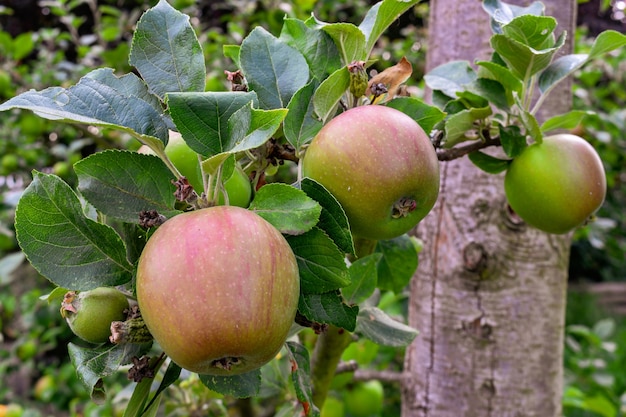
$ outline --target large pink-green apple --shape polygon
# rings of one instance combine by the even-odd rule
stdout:
[[[439,166],[437,156],[428,136],[413,118],[398,110],[380,105],[367,105],[350,109],[331,120],[315,137],[306,151],[303,162],[303,174],[319,182],[333,194],[344,208],[354,235],[363,238],[375,240],[390,239],[406,233],[425,217],[435,204],[439,189]]]
[[[295,257],[288,243],[276,228],[252,211],[232,206],[215,206],[178,215],[168,220],[155,231],[148,241],[140,257],[136,280],[137,298],[142,317],[154,338],[169,357],[181,367],[200,374],[233,375],[256,369],[274,358],[284,343],[295,317],[299,296],[299,274]]]
[[[527,224],[546,232],[556,234],[566,233],[584,223],[603,203],[606,193],[606,183],[605,172],[600,158],[594,148],[585,140],[577,136],[569,134],[560,134],[546,137],[541,141],[528,146],[510,165],[505,176],[505,192],[510,206]]]

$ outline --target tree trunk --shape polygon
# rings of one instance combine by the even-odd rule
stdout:
[[[466,157],[441,164],[441,190],[439,200],[431,213],[418,227],[417,234],[425,243],[418,270],[411,284],[410,323],[421,333],[407,350],[403,391],[403,417],[556,417],[561,415],[563,333],[570,237],[549,235],[528,227],[508,209],[503,188],[503,175],[490,175],[478,170]],[[489,39],[491,32],[488,17],[477,0],[431,0],[430,34],[427,69],[452,60],[468,60],[489,59]],[[573,34],[576,0],[546,0],[547,14],[558,18],[560,30]],[[571,104],[571,86],[566,82],[543,107],[550,110],[541,116],[568,111]],[[512,1],[522,6],[529,2]]]

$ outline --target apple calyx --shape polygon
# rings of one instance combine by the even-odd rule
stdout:
[[[392,218],[402,218],[407,216],[413,211],[417,208],[417,202],[413,199],[409,197],[402,197],[393,205],[392,210]]]
[[[61,304],[61,308],[60,310],[62,317],[67,319],[69,315],[67,312],[70,312],[76,314],[77,310],[73,303],[77,295],[76,291],[68,291],[64,296],[63,300]]]
[[[211,365],[215,368],[222,369],[227,371],[231,371],[233,367],[239,365],[242,361],[242,359],[238,357],[226,357],[218,359],[212,361]]]
[[[350,75],[350,91],[356,99],[364,96],[368,86],[368,77],[365,68],[365,61],[355,61],[347,65],[348,70]]]

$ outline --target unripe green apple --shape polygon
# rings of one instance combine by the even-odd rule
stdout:
[[[181,174],[185,176],[196,192],[200,195],[204,190],[200,165],[197,153],[190,148],[179,133],[175,132],[170,132],[168,143],[165,148],[165,152],[168,157]]]
[[[168,157],[181,174],[185,176],[196,192],[200,195],[204,191],[204,187],[198,154],[190,148],[178,132],[170,131],[168,143],[165,148],[165,152]],[[252,187],[248,177],[238,164],[232,174],[224,183],[224,189],[228,197],[228,204],[240,207],[248,207],[252,196]],[[150,148],[144,145],[138,151],[139,153],[150,154],[155,154]],[[220,195],[217,204],[221,205],[225,204],[225,199],[223,195]]]
[[[367,105],[353,108],[344,112],[327,123],[316,136],[307,150],[303,162],[303,174],[319,182],[333,194],[344,208],[354,235],[363,238],[375,240],[390,239],[406,233],[425,217],[435,204],[439,189],[439,168],[437,156],[428,136],[414,120],[399,110],[379,105]]]
[[[299,275],[296,259],[288,243],[278,230],[254,212],[234,206],[217,206],[176,215],[161,225],[149,239],[139,259],[136,281],[138,303],[144,321],[154,338],[169,357],[181,367],[200,374],[223,375],[234,375],[257,369],[275,357],[285,342],[295,317],[299,296]]]
[[[345,407],[344,403],[337,398],[332,396],[327,397],[321,410],[320,417],[345,417]]]
[[[101,287],[93,290],[77,292],[71,291],[65,294],[61,309],[61,314],[65,318],[71,329],[78,337],[90,343],[99,344],[109,341],[111,322],[116,321],[124,321],[126,317],[126,311],[130,307],[126,295],[116,289],[108,287]]]
[[[252,195],[252,188],[250,180],[243,170],[237,165],[229,178],[224,183],[224,189],[228,197],[228,205],[236,206],[245,208],[249,206]],[[220,194],[218,201],[218,205],[225,205],[225,200],[223,194]]]
[[[605,172],[600,158],[594,148],[585,140],[577,136],[569,134],[560,134],[552,136],[545,137],[541,143],[535,143],[529,146],[511,162],[505,177],[505,192],[510,206],[525,222],[536,228],[549,233],[560,234],[566,233],[583,224],[603,203],[606,193],[606,183]]]
[[[375,380],[371,380],[364,382],[359,382],[350,390],[345,393],[346,410],[350,416],[357,417],[372,417],[380,415],[383,409],[384,391],[381,381]]]

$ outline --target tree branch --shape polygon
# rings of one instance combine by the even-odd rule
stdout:
[[[473,142],[467,145],[445,149],[440,148],[436,150],[438,159],[440,161],[449,161],[460,158],[472,152],[492,146],[501,146],[501,142],[499,137],[492,138],[488,137],[483,141],[479,141]]]

